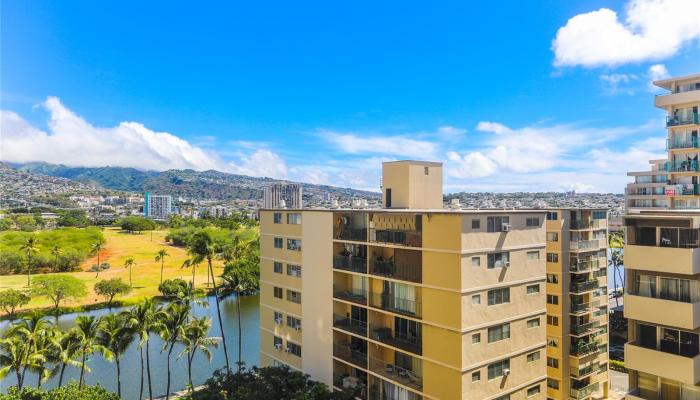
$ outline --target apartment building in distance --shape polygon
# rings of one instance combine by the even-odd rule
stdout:
[[[166,220],[172,213],[172,197],[169,195],[156,195],[146,192],[144,196],[144,217],[156,220]]]
[[[640,210],[662,210],[670,208],[670,198],[666,193],[667,186],[669,185],[669,177],[666,168],[667,159],[649,160],[651,168],[646,171],[640,171],[628,172],[627,175],[634,177],[634,181],[628,184],[625,191],[625,205],[627,213],[634,213]]]
[[[608,368],[608,313],[607,280],[607,209],[548,209],[546,220],[546,263],[547,281],[546,285],[547,307],[546,327],[547,331],[547,397],[553,399],[574,399],[607,398],[609,389]]]
[[[302,188],[300,184],[292,183],[273,183],[264,188],[263,199],[263,208],[268,209],[276,209],[280,208],[299,209],[303,208],[302,197]]]
[[[401,161],[383,164],[383,209],[269,209],[260,211],[261,243],[260,357],[262,366],[284,364],[309,374],[312,378],[336,388],[356,388],[360,399],[513,399],[546,399],[546,375],[545,210],[449,210],[442,207],[442,164],[429,162]]]
[[[662,164],[668,179],[663,191],[669,202],[663,210],[643,207],[629,210],[624,220],[626,234],[625,257],[626,286],[624,300],[624,313],[628,321],[628,342],[625,346],[625,365],[629,370],[630,399],[658,400],[700,399],[700,244],[699,240],[700,220],[700,194],[698,187],[700,149],[698,142],[700,95],[700,74],[653,82],[669,92],[655,97],[655,105],[667,111],[666,125],[668,129],[668,161]]]

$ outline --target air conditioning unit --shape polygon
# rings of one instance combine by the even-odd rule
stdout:
[[[510,265],[510,261],[504,261],[503,263],[504,267],[509,267]]]
[[[512,230],[512,225],[508,223],[503,223],[502,226],[502,230],[503,232],[507,232]]]
[[[282,345],[281,343],[277,343],[275,344],[274,345],[275,349],[280,350],[282,349]]]
[[[286,347],[285,350],[286,353],[290,353],[291,352],[291,348],[290,347]]]
[[[509,376],[511,372],[511,370],[509,369],[504,369],[503,372],[503,376]]]

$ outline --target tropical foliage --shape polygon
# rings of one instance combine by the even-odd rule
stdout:
[[[75,277],[67,275],[42,275],[34,278],[32,285],[32,293],[36,296],[44,296],[49,298],[52,302],[56,310],[61,302],[70,299],[77,299],[87,295],[87,289],[85,283],[79,279]]]

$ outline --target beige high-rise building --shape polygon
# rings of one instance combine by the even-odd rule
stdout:
[[[449,210],[442,207],[442,164],[401,160],[383,164],[383,209],[283,210],[268,209],[260,211],[261,243],[260,352],[262,365],[285,364],[335,388],[357,388],[361,399],[481,399],[496,400],[543,399],[547,398],[546,370],[547,342],[545,210]],[[572,338],[562,336],[561,347]]]
[[[552,209],[547,212],[546,230],[547,246],[546,257],[547,279],[546,291],[547,297],[547,397],[553,399],[574,399],[607,398],[609,389],[608,366],[607,236],[607,209]]]
[[[663,211],[651,206],[629,208],[625,219],[626,241],[625,252],[626,286],[624,300],[624,313],[628,321],[628,342],[625,346],[625,365],[629,370],[630,399],[658,400],[700,399],[700,274],[700,253],[698,235],[700,228],[700,202],[698,157],[700,153],[698,142],[700,95],[700,73],[688,76],[668,79],[653,83],[669,92],[655,97],[655,105],[667,111],[666,125],[668,129],[667,149],[669,159],[662,164],[664,173],[658,175],[658,184],[663,183],[663,175],[667,180],[663,190],[666,201]]]

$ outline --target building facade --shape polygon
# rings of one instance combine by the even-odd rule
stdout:
[[[282,208],[295,209],[299,209],[303,208],[302,197],[302,188],[300,184],[290,183],[273,183],[264,188],[264,204],[263,208],[268,209],[277,209]]]
[[[356,388],[361,399],[546,399],[546,375],[545,210],[476,211],[446,210],[442,208],[442,165],[437,163],[403,161],[384,164],[383,185],[384,209],[362,210],[261,210],[260,215],[261,237],[261,365],[287,364],[335,388]]]
[[[172,213],[172,197],[168,195],[154,195],[148,192],[146,192],[144,196],[144,217],[156,220],[166,220]]]
[[[609,390],[608,367],[608,311],[607,278],[607,209],[551,209],[547,211],[546,226],[547,246],[546,250],[547,338],[547,397],[553,399],[574,399],[607,398]]]

